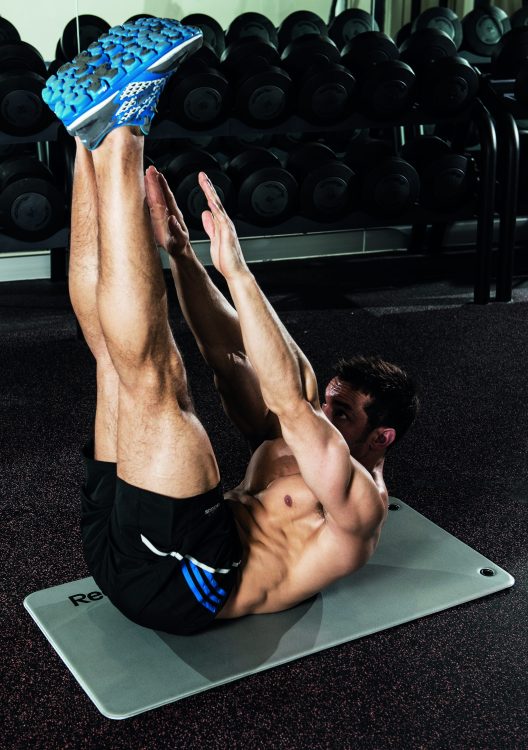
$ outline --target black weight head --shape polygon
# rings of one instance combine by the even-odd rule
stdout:
[[[412,164],[420,172],[431,163],[453,153],[451,146],[443,139],[437,136],[417,136],[405,144],[401,150],[401,157]]]
[[[292,216],[296,208],[298,191],[297,182],[289,172],[281,167],[280,160],[268,150],[259,148],[253,148],[239,154],[230,163],[228,167],[228,173],[238,185],[238,212],[245,220],[258,226],[273,226],[281,223]]]
[[[43,58],[39,51],[27,42],[18,42],[13,44],[8,44],[0,46],[0,73],[31,71],[45,78],[47,75],[47,68]]]
[[[47,70],[43,58],[35,48],[24,42],[0,46],[0,130],[8,134],[21,136],[37,134],[53,121],[53,116],[50,109],[44,105],[41,95],[47,75]]]
[[[41,92],[45,85],[45,78],[31,72],[0,74],[0,130],[13,136],[23,136],[36,134],[48,126],[54,119],[50,109],[45,106],[41,97]]]
[[[510,17],[511,28],[515,28],[528,26],[528,5],[523,5],[523,7],[519,9],[514,13]]]
[[[504,34],[494,49],[492,55],[492,71],[494,76],[506,78],[515,77],[524,63],[528,58],[528,27],[517,27]]]
[[[342,49],[342,64],[354,73],[358,74],[366,68],[374,64],[399,59],[399,51],[393,40],[387,35],[382,32],[373,31],[360,34],[353,39]]]
[[[278,46],[280,51],[284,50],[286,46],[296,39],[307,35],[326,36],[328,32],[326,24],[320,16],[313,12],[300,10],[289,14],[283,21],[279,27],[278,32]]]
[[[412,24],[409,22],[402,27],[398,32],[395,39],[395,43],[399,49],[403,44],[410,36],[412,32]]]
[[[426,28],[431,28],[436,29],[445,33],[451,38],[458,50],[462,44],[463,36],[462,24],[456,13],[448,8],[437,7],[439,8],[430,8],[419,15],[414,22],[412,28],[413,32]]]
[[[19,33],[15,26],[6,19],[0,16],[0,45],[14,43],[19,42],[21,38]]]
[[[358,190],[357,177],[350,167],[338,160],[334,152],[328,147],[320,143],[309,143],[303,145],[290,154],[286,165],[289,171],[295,174],[300,183],[299,194],[299,200],[301,208],[301,214],[308,218],[314,218],[319,221],[330,222],[342,218],[351,210],[353,203],[356,199]]]
[[[309,68],[298,84],[297,107],[298,112],[304,119],[313,124],[330,125],[340,122],[349,115],[353,104],[353,96],[356,86],[355,78],[344,66],[322,60]]]
[[[205,64],[210,67],[220,68],[220,60],[214,48],[207,42],[203,42],[201,47],[190,57],[185,60],[181,67],[185,66],[185,70],[191,70],[193,62],[198,63],[198,66]]]
[[[346,151],[343,161],[359,174],[364,175],[369,169],[378,165],[385,161],[394,155],[392,145],[384,140],[371,138],[361,138],[353,141]]]
[[[286,164],[287,168],[300,181],[304,179],[312,170],[317,169],[321,166],[337,161],[337,157],[331,148],[324,144],[317,142],[310,142],[301,145],[294,149],[288,156]]]
[[[234,82],[232,87],[235,101],[235,115],[248,125],[256,127],[271,127],[282,121],[289,114],[291,101],[290,92],[292,81],[287,72],[281,68],[279,55],[275,47],[269,42],[257,37],[245,37],[229,45],[226,49],[222,58],[223,67]]]
[[[399,60],[395,60],[377,64],[366,70],[361,77],[359,87],[361,104],[361,108],[366,114],[374,119],[386,120],[394,117],[398,117],[412,108],[416,78],[415,74],[409,65]]]
[[[406,161],[398,157],[389,157],[367,171],[362,182],[361,196],[366,211],[374,215],[390,219],[395,218],[412,207],[418,200],[420,192],[420,180],[417,172],[413,166]]]
[[[271,127],[282,121],[289,115],[292,103],[290,93],[292,86],[292,80],[286,71],[279,67],[270,65],[264,58],[252,58],[248,64],[246,74],[237,82],[235,97],[234,114],[247,124],[254,127]]]
[[[30,158],[10,159],[0,164],[0,221],[6,234],[29,242],[46,239],[63,227],[65,218],[65,202],[63,192],[54,184],[52,172],[36,158]]]
[[[465,16],[462,21],[464,38],[464,48],[482,56],[491,57],[494,49],[504,34],[510,30],[511,26],[508,16],[503,10],[495,6],[483,7],[476,8]]]
[[[292,76],[304,74],[307,69],[316,62],[325,61],[336,63],[340,63],[340,54],[335,44],[326,36],[306,35],[293,40],[284,50],[281,56],[282,64]]]
[[[360,34],[371,31],[379,31],[379,26],[373,17],[365,11],[358,9],[349,9],[342,12],[334,18],[329,27],[328,35],[335,43],[340,50],[353,39]]]
[[[475,185],[475,172],[473,162],[465,156],[454,153],[452,149],[446,141],[436,136],[420,136],[405,144],[400,155],[415,166],[419,174],[421,187],[420,203],[431,210],[443,212],[452,212],[457,210],[465,204],[472,195]]]
[[[63,55],[66,60],[70,60],[74,57],[81,51],[86,50],[89,45],[110,29],[110,25],[103,19],[94,15],[85,14],[79,16],[80,51],[78,48],[77,27],[77,22],[76,18],[71,19],[64,29],[61,39],[61,46]]]
[[[215,19],[208,15],[199,13],[196,13],[185,16],[180,22],[185,25],[195,26],[201,29],[203,33],[203,40],[213,48],[220,59],[225,47],[225,35],[223,30],[219,23]]]
[[[271,43],[276,47],[278,42],[277,32],[270,19],[261,13],[247,12],[236,17],[230,24],[225,35],[225,43],[227,47],[234,42],[245,37],[257,37]]]
[[[439,59],[446,57],[451,57],[455,55],[457,51],[457,47],[451,38],[445,32],[432,28],[426,28],[418,31],[411,35],[403,44],[401,48],[401,60],[407,63],[416,71],[422,66]]]
[[[169,81],[166,101],[167,105],[168,116],[183,127],[197,131],[206,130],[219,124],[226,119],[231,105],[231,93],[228,81],[221,71],[193,55],[177,72]]]
[[[457,55],[455,57],[443,58],[430,63],[420,70],[418,78],[417,91],[417,97],[420,105],[424,111],[439,116],[448,116],[460,112],[474,100],[479,90],[479,77],[476,71],[465,58]]]
[[[240,184],[256,170],[266,167],[281,167],[280,159],[272,152],[265,148],[261,147],[253,147],[237,154],[229,163],[227,169],[229,174],[235,183]]]
[[[473,197],[476,184],[476,178],[473,160],[462,155],[452,154],[431,163],[420,173],[421,187],[421,204],[428,208],[444,213],[450,213],[458,211]]]
[[[208,208],[206,199],[198,183],[198,175],[200,171],[206,172],[217,191],[219,197],[227,212],[231,211],[233,195],[232,183],[228,176],[222,171],[218,162],[212,154],[200,149],[192,149],[173,158],[163,170],[168,183],[175,195],[177,203],[182,211],[184,218],[189,227],[202,228],[201,214]]]
[[[244,76],[247,63],[253,58],[258,57],[266,60],[269,64],[276,65],[280,65],[280,57],[276,48],[272,43],[259,37],[244,37],[228,45],[222,55],[221,60],[223,67],[227,70],[230,75]]]

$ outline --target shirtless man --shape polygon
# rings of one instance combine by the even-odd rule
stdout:
[[[63,94],[58,112],[77,142],[73,195],[69,287],[73,306],[97,365],[97,401],[94,438],[83,450],[87,474],[82,490],[82,534],[87,565],[101,589],[125,615],[140,625],[186,635],[207,627],[213,620],[288,609],[365,564],[375,549],[388,507],[382,469],[386,451],[412,419],[417,400],[406,376],[395,366],[377,362],[392,384],[403,383],[400,411],[412,415],[397,428],[391,419],[373,426],[368,413],[374,401],[371,391],[335,376],[326,390],[326,405],[320,406],[314,372],[266,300],[244,260],[235,231],[205,173],[199,179],[209,207],[202,219],[210,240],[212,262],[226,280],[236,311],[214,286],[192,251],[184,221],[163,178],[153,168],[143,175],[143,134],[149,130],[143,107],[127,106],[128,121],[100,117],[112,102],[95,103],[94,114],[73,123],[81,99],[73,81],[75,104],[73,115]],[[197,418],[188,391],[184,364],[168,323],[165,282],[156,243],[167,249],[183,311],[207,362],[211,365],[226,411],[247,437],[254,451],[243,482],[223,498],[218,467],[208,436]],[[162,50],[147,70],[149,84],[159,72],[155,65],[176,50],[172,22],[138,21],[153,32],[156,45],[164,33],[173,47]],[[74,61],[74,73],[87,66],[92,88],[96,92],[101,72],[100,50],[94,51],[94,62]],[[127,25],[111,42],[137,36]],[[50,103],[60,86],[52,79],[46,99]],[[134,80],[133,96],[144,89],[130,75],[130,61],[126,81]]]

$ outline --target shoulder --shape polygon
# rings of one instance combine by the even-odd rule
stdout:
[[[325,507],[328,531],[340,535],[345,534],[367,539],[377,536],[386,516],[387,510],[387,494],[385,486],[381,487],[368,471],[360,464],[351,458],[354,464],[351,482],[346,495],[345,501],[340,505],[338,513]]]

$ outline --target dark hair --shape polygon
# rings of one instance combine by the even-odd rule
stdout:
[[[364,408],[368,418],[370,430],[380,426],[393,427],[396,432],[396,442],[401,439],[413,422],[418,412],[419,402],[416,386],[409,374],[397,365],[386,361],[379,356],[364,356],[358,355],[346,360],[342,358],[334,367],[335,376],[352,386],[356,390],[370,396],[372,400]]]

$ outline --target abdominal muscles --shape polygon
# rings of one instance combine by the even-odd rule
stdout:
[[[324,554],[320,541],[326,530],[324,513],[321,505],[306,485],[300,474],[278,477],[263,491],[253,494],[237,490],[228,494],[245,551],[238,588],[233,593],[219,616],[225,618],[254,613],[274,612],[289,608],[317,592],[324,586],[342,575],[341,567],[337,568],[332,561],[332,556]]]

